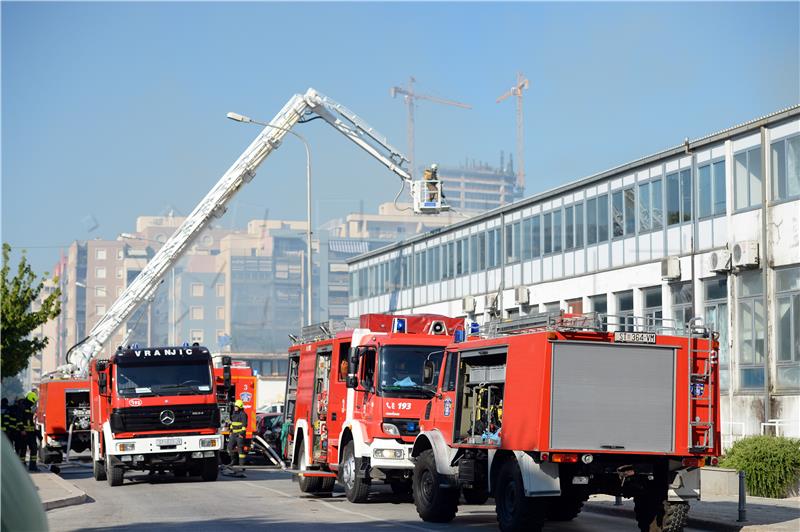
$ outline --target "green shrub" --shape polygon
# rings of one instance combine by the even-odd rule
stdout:
[[[769,436],[750,436],[735,442],[721,462],[721,466],[745,471],[745,480],[748,493],[754,496],[780,498],[788,496],[800,477],[800,439]]]

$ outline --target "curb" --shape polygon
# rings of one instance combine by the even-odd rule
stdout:
[[[53,509],[82,504],[90,499],[88,495],[83,491],[54,473],[41,473],[48,476],[46,481],[54,483],[69,494],[67,496],[49,499],[42,499],[42,505],[45,511]]]
[[[688,526],[701,529],[719,532],[739,532],[747,523],[741,525],[720,521],[689,516],[687,524]],[[594,503],[586,502],[584,505],[584,510],[597,513],[616,516],[627,517],[634,519],[634,510],[623,507],[617,507]]]

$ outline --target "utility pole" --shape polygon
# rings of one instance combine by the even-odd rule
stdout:
[[[414,89],[415,78],[410,75],[407,87],[403,87],[395,86],[390,89],[390,94],[394,99],[398,94],[403,95],[407,106],[407,153],[409,164],[409,173],[413,179],[415,172],[415,155],[414,151],[415,121],[414,116],[415,104],[415,100],[426,100],[444,105],[448,105],[468,109],[472,109],[470,105],[429,95],[421,94],[416,93]]]
[[[521,72],[517,72],[517,84],[504,94],[497,98],[496,103],[499,103],[511,96],[517,96],[516,113],[516,139],[517,163],[518,167],[517,172],[517,186],[519,190],[524,189],[525,183],[524,144],[523,96],[523,90],[529,89],[530,82]]]

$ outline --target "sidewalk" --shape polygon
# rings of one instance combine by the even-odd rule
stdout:
[[[36,488],[45,510],[81,504],[87,501],[88,497],[85,492],[81,490],[68,481],[53,473],[45,471],[30,473],[33,484]]]
[[[784,499],[775,499],[748,497],[746,508],[746,521],[738,524],[738,499],[734,497],[710,497],[706,500],[690,502],[690,506],[688,526],[707,530],[724,531],[790,531],[797,532],[800,528],[800,497]],[[622,506],[614,506],[614,497],[603,495],[596,495],[591,497],[584,506],[584,510],[593,512],[628,516],[633,519],[633,499],[622,499]]]

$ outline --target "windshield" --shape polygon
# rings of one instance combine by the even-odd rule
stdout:
[[[148,365],[117,365],[117,385],[118,393],[122,396],[174,395],[207,394],[211,392],[210,369],[207,361],[198,361],[194,362],[172,363],[167,364],[163,363]]]
[[[441,362],[443,355],[443,348],[434,346],[409,346],[391,345],[382,347],[381,354],[379,381],[379,393],[386,396],[403,397],[431,397],[435,394],[436,384]],[[434,375],[432,384],[424,385],[423,378],[424,366],[427,359],[434,363]]]

